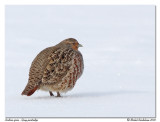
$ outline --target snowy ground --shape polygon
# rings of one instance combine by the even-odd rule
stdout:
[[[6,98],[5,105],[5,116],[8,117],[155,117],[155,6],[6,6],[6,76],[5,85],[6,89],[5,94]],[[31,97],[21,96],[21,93],[27,83],[30,64],[36,55],[43,49],[52,45],[59,43],[60,41],[70,37],[76,38],[84,47],[79,49],[83,54],[85,66],[84,73],[77,83],[73,90],[65,94],[64,93],[62,98],[50,97],[48,92],[36,91]]]

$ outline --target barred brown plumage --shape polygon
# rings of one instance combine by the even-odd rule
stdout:
[[[69,38],[64,40],[55,46],[50,47],[45,49],[39,53],[33,61],[30,68],[29,77],[28,83],[22,93],[22,95],[26,95],[28,96],[32,95],[35,91],[39,89],[47,91],[49,91],[50,95],[53,96],[52,92],[57,92],[57,96],[60,96],[61,91],[62,92],[66,92],[70,90],[74,87],[77,80],[82,74],[84,67],[82,54],[78,51],[78,47],[82,46],[83,45],[79,44],[77,40],[72,38]]]

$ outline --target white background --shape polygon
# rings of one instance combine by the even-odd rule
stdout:
[[[125,85],[124,84],[126,84],[124,83],[123,86],[121,86],[119,85],[120,87],[117,87],[118,89],[124,88]],[[121,75],[121,72],[119,72],[117,73],[117,76],[124,77]],[[110,48],[110,52],[114,52],[114,51],[117,51]],[[84,50],[85,53],[86,49],[81,49],[82,54]],[[143,63],[141,61],[138,60],[138,61],[136,62],[137,63],[139,64],[139,63]],[[71,97],[72,93],[75,93],[71,91],[72,93],[69,94]],[[82,79],[79,80],[82,81],[83,78],[85,77],[84,75]],[[148,87],[148,89],[152,88],[152,86],[150,86],[150,88]],[[134,84],[132,84],[134,88]],[[75,90],[78,89],[78,85],[77,88]],[[142,89],[142,91],[146,89]],[[142,88],[142,87],[139,87],[139,88]],[[110,76],[111,78],[112,76]],[[131,85],[130,87],[132,87]],[[45,96],[46,94],[44,94]],[[105,45],[102,45],[105,46]],[[79,85],[80,88],[80,85]],[[123,33],[123,32],[122,32]],[[111,36],[111,35],[110,36]],[[108,37],[109,38],[109,37]],[[58,41],[58,40],[57,41]],[[84,45],[84,44],[83,44]],[[117,48],[116,48],[117,49]],[[140,55],[140,54],[139,54]],[[107,57],[106,57],[107,58]],[[106,65],[107,65],[107,64]],[[110,67],[111,67],[111,66]],[[121,71],[121,70],[120,71]],[[86,72],[86,71],[85,72]],[[113,72],[112,73],[113,73]],[[116,84],[117,85],[117,84]],[[127,86],[127,85],[126,85]],[[126,88],[126,87],[125,87]],[[114,89],[113,89],[114,90]],[[76,93],[76,92],[75,92]],[[40,93],[39,93],[40,94]],[[83,94],[82,94],[83,95]],[[89,95],[90,95],[90,94]],[[93,97],[93,96],[92,96]]]
[[[6,6],[6,37],[5,50],[6,73],[5,77],[6,89],[6,117],[89,117],[155,117],[155,34],[155,6],[151,6]],[[79,50],[83,53],[85,67],[83,75],[77,83],[75,88],[70,92],[63,95],[63,98],[50,98],[49,93],[36,92],[32,97],[23,97],[20,95],[26,84],[28,79],[28,74],[30,65],[35,56],[43,49],[56,44],[68,37],[76,38],[84,47]]]

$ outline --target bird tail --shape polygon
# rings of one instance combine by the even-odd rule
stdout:
[[[21,95],[25,95],[30,96],[38,89],[38,85],[36,86],[32,86],[34,85],[27,84],[27,85],[21,94]]]

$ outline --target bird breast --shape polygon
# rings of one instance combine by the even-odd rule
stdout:
[[[44,90],[56,91],[65,92],[72,89],[74,86],[78,78],[82,75],[84,67],[83,60],[83,58],[80,52],[72,49],[60,49],[56,51],[55,51],[50,55],[48,59],[50,60],[48,65],[47,65],[43,75],[42,81],[42,85],[41,89]]]

